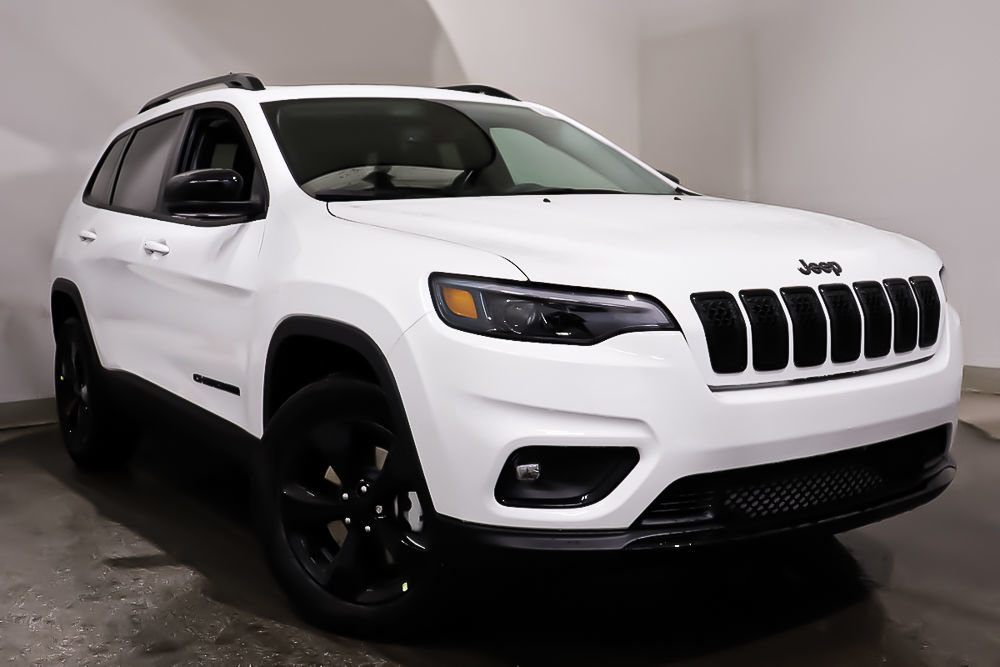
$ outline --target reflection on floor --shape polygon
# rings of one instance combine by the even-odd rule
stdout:
[[[968,391],[963,393],[960,405],[960,420],[978,429],[991,438],[1000,440],[1000,395],[989,393]]]
[[[161,664],[220,662],[227,664],[287,664],[291,663],[445,665],[560,664],[807,665],[995,665],[1000,652],[1000,459],[1000,447],[974,429],[961,425],[955,447],[960,475],[943,497],[916,511],[833,539],[662,556],[653,559],[523,563],[477,569],[470,563],[425,639],[408,646],[359,641],[316,631],[297,620],[267,573],[250,530],[245,486],[237,469],[181,442],[145,443],[130,474],[104,478],[77,474],[62,451],[53,427],[0,433],[0,660],[14,663]]]

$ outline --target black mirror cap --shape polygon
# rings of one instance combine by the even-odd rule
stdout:
[[[242,176],[232,169],[211,168],[183,172],[172,177],[168,180],[164,190],[164,204],[169,214],[184,215],[205,216],[213,218],[230,218],[235,217],[252,218],[262,213],[263,207],[259,201],[241,199],[244,184]]]
[[[243,189],[243,178],[239,173],[231,169],[215,168],[186,171],[173,176],[168,180],[164,192],[164,199],[167,205],[186,202],[221,202],[239,200]]]
[[[656,171],[668,179],[679,185],[681,181],[677,177],[670,173],[666,171],[657,169],[659,170]]]

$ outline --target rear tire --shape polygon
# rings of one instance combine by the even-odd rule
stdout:
[[[433,598],[439,567],[424,531],[419,490],[423,487],[407,441],[396,432],[386,397],[376,385],[348,377],[332,376],[303,388],[284,403],[267,427],[256,477],[259,523],[270,566],[297,610],[309,623],[358,635],[407,635]]]
[[[117,411],[103,381],[101,369],[84,327],[78,318],[70,318],[62,323],[57,330],[54,374],[56,400],[59,424],[63,441],[68,453],[79,468],[90,470],[100,470],[118,468],[127,464],[134,450],[136,439],[125,417]]]

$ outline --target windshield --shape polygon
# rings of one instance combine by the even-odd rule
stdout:
[[[571,124],[524,107],[474,102],[452,102],[399,98],[336,98],[291,100],[266,103],[262,105],[290,171],[298,184],[310,195],[327,201],[430,197],[576,193],[641,194],[677,194],[675,188],[623,154]]]

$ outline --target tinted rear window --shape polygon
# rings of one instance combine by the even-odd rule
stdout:
[[[93,174],[84,195],[84,199],[89,203],[100,206],[105,206],[109,204],[119,161],[129,135],[127,133],[114,141],[105,153]]]

